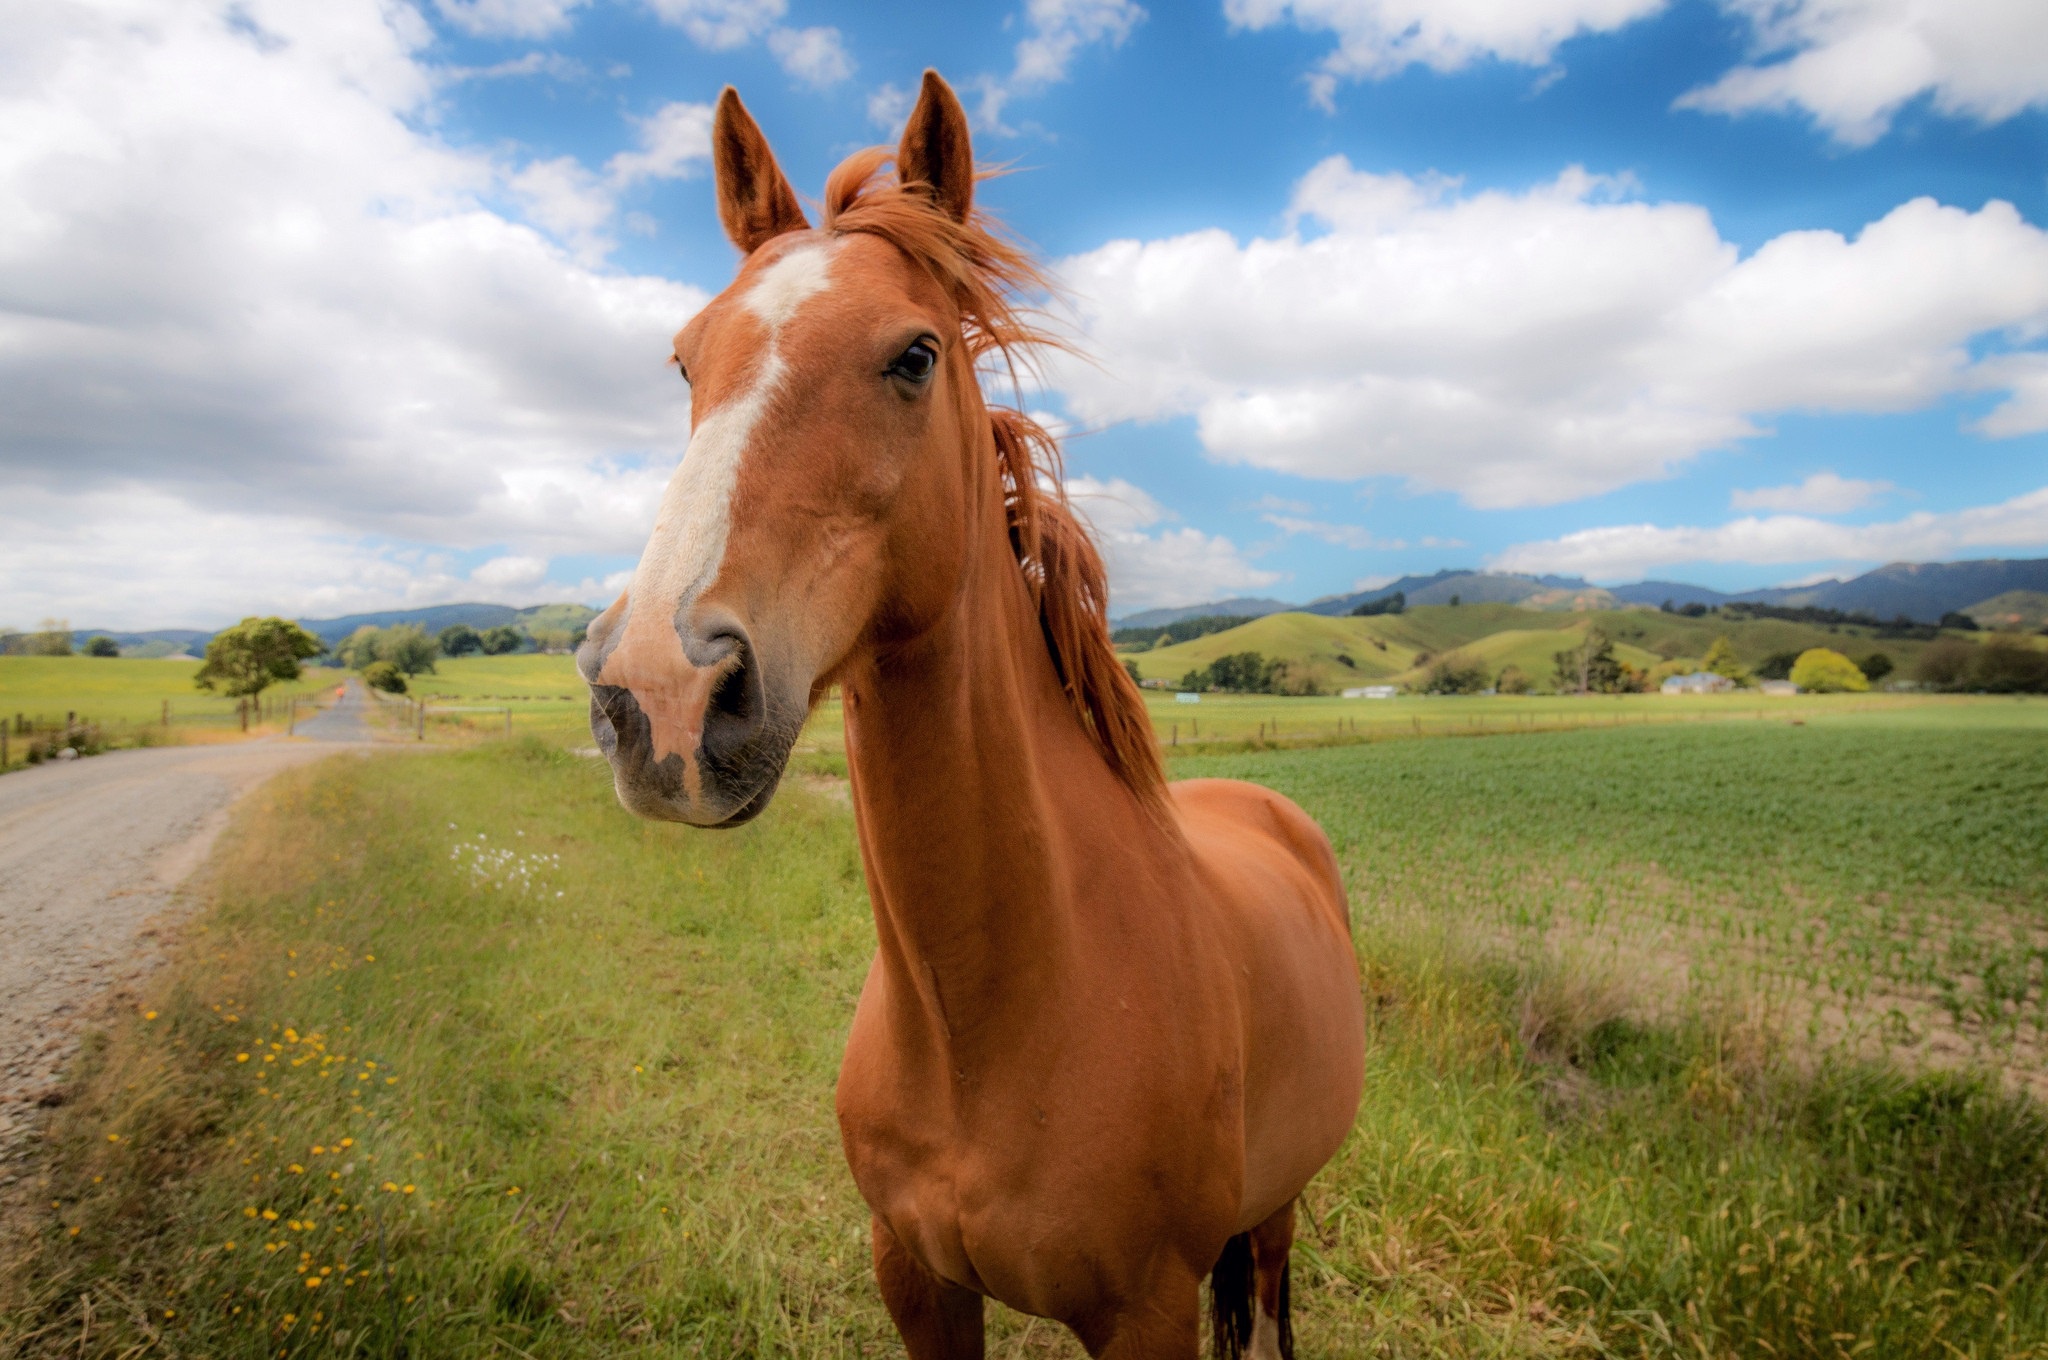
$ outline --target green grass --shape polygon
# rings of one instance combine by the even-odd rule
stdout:
[[[215,860],[214,905],[140,1006],[93,1045],[52,1123],[46,1183],[0,1282],[0,1354],[197,1355],[853,1356],[896,1352],[866,1270],[865,1216],[839,1157],[830,1086],[872,941],[849,812],[834,799],[792,786],[758,824],[718,836],[633,821],[613,805],[604,768],[528,740],[415,759],[346,760],[284,777],[248,807]],[[1757,959],[1848,958],[1842,969],[1904,967],[1842,949],[1869,912],[1925,921],[1941,945],[1995,921],[2037,921],[2048,886],[2048,705],[2009,701],[1873,711],[1813,708],[1808,723],[1706,723],[1191,757],[1173,772],[1254,776],[1299,798],[1330,828],[1350,879],[1373,1028],[1365,1102],[1354,1137],[1311,1189],[1294,1282],[1301,1356],[2048,1356],[2048,1121],[1962,1060],[1914,1076],[1744,1005],[1746,978],[1802,994],[1829,981]],[[1079,1355],[1048,1326],[996,1311],[994,1355]],[[1652,933],[1706,970],[1675,979],[1645,970],[1641,952]],[[1986,1063],[2012,1051],[1980,1025]],[[335,1272],[308,1290],[299,1265]]]
[[[200,662],[117,658],[0,656],[0,717],[12,718],[16,714],[61,723],[67,711],[77,711],[81,719],[107,723],[149,724],[160,721],[164,701],[170,702],[174,722],[222,722],[235,717],[236,700],[207,694],[192,684]],[[334,672],[309,667],[299,682],[271,687],[265,697],[312,693],[333,683]]]

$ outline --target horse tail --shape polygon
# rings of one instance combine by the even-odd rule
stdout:
[[[1213,1355],[1219,1360],[1241,1360],[1252,1341],[1254,1321],[1256,1266],[1249,1232],[1230,1237],[1211,1272],[1210,1307]]]

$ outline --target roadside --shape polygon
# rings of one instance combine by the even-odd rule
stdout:
[[[0,781],[0,936],[8,945],[0,954],[0,1185],[18,1173],[12,1161],[39,1101],[54,1100],[58,1076],[76,1048],[83,1023],[110,996],[134,985],[159,961],[160,944],[186,907],[179,886],[205,857],[239,797],[283,769],[360,745],[371,737],[344,722],[321,729],[326,740],[261,739],[244,743],[118,751],[17,772]]]

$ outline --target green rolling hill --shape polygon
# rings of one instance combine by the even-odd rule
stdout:
[[[1550,682],[1555,652],[1579,646],[1587,630],[1597,625],[1614,640],[1616,656],[1643,670],[1665,661],[1702,657],[1717,637],[1727,636],[1744,662],[1753,666],[1772,655],[1825,646],[1857,658],[1881,650],[1905,673],[1928,642],[1913,637],[1882,637],[1877,629],[1853,625],[1832,626],[1721,615],[1690,617],[1641,608],[1560,613],[1501,603],[1417,607],[1399,615],[1332,617],[1295,612],[1272,614],[1184,643],[1147,650],[1124,650],[1143,678],[1172,683],[1226,655],[1251,652],[1288,661],[1292,677],[1309,680],[1323,693],[1374,683],[1413,684],[1438,660],[1447,656],[1497,675],[1505,666],[1516,665],[1541,688]]]

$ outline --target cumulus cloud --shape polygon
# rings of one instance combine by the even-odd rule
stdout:
[[[1069,477],[1064,484],[1071,502],[1093,530],[1108,569],[1115,611],[1199,602],[1273,585],[1282,575],[1253,566],[1227,537],[1205,534],[1189,526],[1169,527],[1173,516],[1144,490],[1123,479],[1102,480],[1084,475]]]
[[[560,33],[570,26],[572,13],[587,0],[437,0],[436,8],[445,19],[460,29],[478,36],[538,38]]]
[[[1844,145],[1865,146],[1882,136],[1903,104],[1926,94],[1941,113],[1990,123],[2009,118],[2026,108],[2048,106],[2048,7],[2035,0],[1721,0],[1722,7],[1750,22],[1757,59],[1680,98],[1676,106],[1725,113],[1803,110]]]
[[[1752,516],[1711,527],[1628,525],[1593,528],[1545,541],[1514,545],[1488,561],[1491,568],[1514,572],[1575,574],[1598,580],[1627,580],[1673,565],[1707,562],[1768,564],[1825,561],[1867,564],[1898,560],[1937,560],[1995,549],[2030,550],[2048,546],[2048,486],[2001,503],[1950,512],[1920,512],[1890,522],[1851,526],[1800,515]]]
[[[1113,48],[1121,45],[1146,14],[1133,0],[1027,0],[1022,18],[1028,35],[1015,48],[1013,70],[1005,77],[985,76],[975,83],[981,94],[977,120],[987,131],[1009,132],[1003,121],[1004,109],[1013,98],[1032,94],[1065,80],[1073,61],[1085,48],[1102,42]]]
[[[1232,26],[1256,31],[1287,23],[1305,31],[1332,34],[1338,43],[1308,77],[1311,99],[1329,109],[1341,82],[1385,78],[1413,64],[1448,73],[1487,59],[1540,67],[1550,63],[1557,48],[1576,34],[1613,31],[1663,8],[1667,0],[1462,0],[1455,4],[1436,0],[1225,0],[1224,12]]]
[[[2010,385],[2011,400],[1980,427],[1998,435],[2039,427],[2047,381],[2035,352],[1973,360],[1972,341],[2038,334],[2048,323],[2048,235],[1998,200],[1973,213],[1916,198],[1848,238],[1829,231],[1786,232],[1744,259],[1698,205],[1632,200],[1626,183],[1572,169],[1525,192],[1460,193],[1455,181],[1367,173],[1333,156],[1298,184],[1285,234],[1242,242],[1217,229],[1152,241],[1121,240],[1059,263],[1095,365],[1055,362],[1051,376],[1083,423],[1193,416],[1201,443],[1215,459],[1324,479],[1400,476],[1418,490],[1449,490],[1482,509],[1558,503],[1667,474],[1700,452],[1760,432],[1759,417],[1778,411],[1882,412],[1915,409],[1951,393]]]
[[[885,83],[872,92],[867,101],[866,110],[869,121],[893,137],[900,135],[913,104],[913,96],[910,92],[892,83]]]
[[[1731,507],[1738,510],[1759,510],[1838,514],[1858,509],[1894,488],[1890,482],[1846,478],[1826,471],[1810,475],[1800,483],[1747,490],[1738,489],[1731,494]]]
[[[780,66],[790,75],[816,88],[828,88],[850,77],[854,63],[845,48],[839,29],[831,27],[812,27],[801,29],[778,29],[770,32],[766,44]]]
[[[0,166],[0,447],[10,478],[10,516],[23,516],[0,539],[40,542],[40,567],[6,570],[7,612],[34,613],[33,594],[90,577],[184,601],[179,617],[221,619],[244,607],[250,592],[311,601],[319,593],[399,590],[405,560],[351,543],[385,541],[536,555],[637,552],[665,476],[687,437],[687,391],[662,364],[669,334],[705,301],[696,288],[594,269],[489,203],[516,196],[568,237],[590,228],[574,173],[517,168],[422,134],[436,81],[422,54],[429,36],[411,11],[367,1],[306,6],[278,0],[171,7],[107,0],[93,5],[43,5],[10,32],[10,61],[0,65],[0,120],[10,131]],[[133,531],[133,551],[119,567],[120,533]]]

